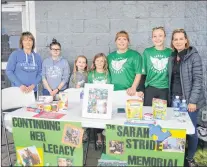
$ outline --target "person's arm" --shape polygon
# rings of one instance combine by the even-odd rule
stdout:
[[[42,80],[44,87],[48,90],[50,94],[52,94],[52,90],[49,85],[46,78],[46,60],[44,60],[42,64]]]
[[[62,77],[62,81],[61,82],[57,88],[60,90],[61,90],[63,86],[67,83],[69,79],[70,71],[69,65],[67,61],[67,59],[64,64],[64,68]]]
[[[22,85],[23,85],[18,79],[14,73],[16,66],[17,62],[17,58],[16,56],[17,52],[12,52],[10,56],[9,57],[6,69],[6,74],[9,80],[17,86],[20,87]]]
[[[193,55],[192,68],[192,77],[193,75],[192,83],[193,81],[192,86],[191,92],[190,94],[189,103],[188,107],[190,112],[194,112],[196,109],[196,105],[198,102],[200,95],[200,94],[202,91],[203,84],[202,82],[203,78],[202,63],[201,58],[198,53],[195,53],[194,57]]]
[[[35,83],[27,87],[28,88],[28,92],[31,92],[35,87],[36,86],[41,82],[42,78],[42,61],[40,56],[36,54],[37,58],[38,59],[36,63],[37,63],[37,74],[36,78],[34,82]]]
[[[111,84],[111,76],[109,72],[107,74],[107,84]]]
[[[147,64],[146,49],[143,53],[142,58],[142,74],[141,79],[139,85],[137,89],[138,92],[140,92],[144,93],[145,87],[145,82],[147,74]]]
[[[86,83],[93,83],[92,76],[92,72],[91,70],[88,74],[88,75]]]
[[[75,86],[74,77],[74,73],[72,73],[70,79],[69,84],[69,88],[75,88],[76,84]]]
[[[138,53],[137,52],[137,56],[136,58],[133,62],[134,67],[136,75],[132,85],[131,88],[127,89],[127,94],[131,96],[135,95],[136,94],[136,90],[138,86],[141,79],[142,69],[142,58],[140,54]]]

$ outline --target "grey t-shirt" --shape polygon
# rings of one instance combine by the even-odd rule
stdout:
[[[87,83],[87,72],[82,72],[76,71],[78,72],[73,73],[70,78],[69,87],[70,88],[76,88],[76,85],[78,84],[81,86],[79,87],[84,87],[84,84]]]

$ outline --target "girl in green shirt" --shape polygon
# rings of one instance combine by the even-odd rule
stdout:
[[[88,75],[88,83],[99,84],[110,84],[111,82],[110,76],[108,70],[108,66],[106,57],[104,53],[99,53],[97,54],[96,54],[93,60],[92,65],[90,71]],[[102,146],[102,141],[101,134],[103,131],[103,129],[96,129],[97,133],[98,139],[96,143],[97,146],[100,147]]]
[[[144,105],[147,106],[151,106],[152,104],[152,100],[153,98],[157,98],[165,100],[167,100],[168,94],[168,84],[169,86],[168,79],[168,58],[170,57],[171,53],[171,49],[164,46],[164,42],[166,37],[166,35],[165,31],[163,27],[157,27],[152,29],[152,41],[154,45],[153,47],[147,48],[144,50],[142,58],[143,62],[143,66],[142,73],[143,74],[142,79],[142,83],[144,84],[143,88],[146,88],[140,92],[139,91],[139,95],[144,96]],[[146,79],[144,83],[143,79]]]
[[[92,65],[90,71],[88,75],[88,83],[101,84],[110,84],[111,81],[110,76],[108,70],[108,66],[106,57],[104,53],[99,53],[97,54],[96,54],[93,60]]]

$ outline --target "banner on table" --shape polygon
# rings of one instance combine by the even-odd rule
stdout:
[[[83,166],[83,151],[82,142],[83,130],[80,122],[70,122],[53,120],[33,119],[29,119],[23,118],[13,117],[12,121],[13,127],[13,136],[16,150],[17,160],[17,164],[25,166]]]
[[[186,139],[186,130],[170,129],[166,129],[162,128],[158,125],[149,125],[148,127],[126,126],[119,125],[115,125],[107,124],[106,127],[106,154],[112,156],[117,159],[128,162],[128,166],[169,166],[174,167],[179,166],[183,166],[184,162],[185,147]]]

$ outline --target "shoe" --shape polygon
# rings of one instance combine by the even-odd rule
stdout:
[[[105,130],[103,130],[102,135],[105,136]]]
[[[198,165],[195,161],[194,159],[190,160],[187,160],[188,164],[189,167],[198,167]]]
[[[101,140],[97,140],[96,142],[96,146],[99,148],[103,147],[102,146],[102,141]]]
[[[84,130],[83,139],[82,138],[83,142],[87,142],[88,140],[88,133],[85,131]]]

